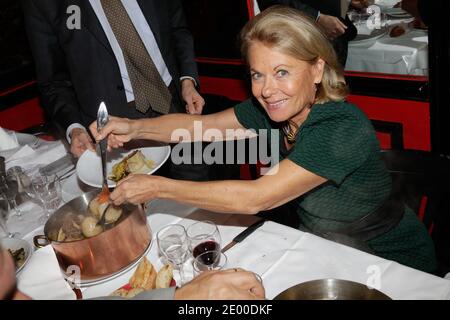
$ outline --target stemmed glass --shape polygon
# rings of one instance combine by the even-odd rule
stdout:
[[[221,245],[221,237],[218,229],[216,224],[211,221],[206,220],[202,221],[199,221],[192,224],[187,228],[187,237],[188,235],[190,249],[194,258],[203,253],[209,251],[220,251]]]
[[[213,270],[221,270],[227,267],[227,256],[218,249],[218,250],[204,252],[194,258],[193,265],[194,275],[198,275],[204,271]]]
[[[9,203],[9,205],[15,212],[19,219],[20,220],[22,220],[22,214],[18,207],[16,200],[16,198],[19,193],[19,185],[17,179],[17,178],[14,173],[8,171],[8,174],[5,176],[0,176],[1,181],[0,182],[0,192],[2,192],[6,197]]]
[[[9,202],[6,196],[1,193],[0,194],[0,228],[5,232],[6,236],[6,237],[11,238],[15,237],[19,235],[19,233],[14,233],[10,232],[7,226],[7,220],[9,212]]]
[[[187,259],[189,253],[188,242],[185,227],[179,224],[171,224],[161,229],[157,234],[157,241],[160,252],[168,261],[178,269],[180,276],[180,286],[185,283],[185,278],[184,274],[183,265]]]
[[[59,179],[56,175],[52,176],[46,176],[38,174],[33,176],[31,180],[31,184],[32,190],[36,200],[40,202],[44,211],[44,215],[40,218],[39,222],[44,223],[47,221],[51,214],[55,212],[58,208],[61,201],[61,187]]]

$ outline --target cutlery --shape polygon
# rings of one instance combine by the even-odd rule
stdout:
[[[102,165],[102,172],[103,178],[102,189],[99,199],[107,199],[109,196],[109,190],[107,180],[107,172],[106,168],[107,160],[107,137],[98,142],[100,148],[100,152]],[[108,122],[109,118],[107,109],[105,103],[101,102],[98,110],[97,117],[97,130],[100,132],[105,126]],[[102,226],[104,225],[105,219],[101,219],[99,222],[103,222]],[[102,215],[105,216],[105,214]]]
[[[265,222],[265,219],[261,219],[248,227],[243,231],[240,233],[229,243],[221,250],[223,254],[224,253],[238,243],[241,242],[257,229],[262,226]]]

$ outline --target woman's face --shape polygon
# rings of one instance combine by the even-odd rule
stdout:
[[[272,120],[278,122],[282,122],[290,119],[299,125],[305,120],[315,99],[316,91],[316,84],[321,82],[323,71],[324,62],[321,58],[313,65],[280,52],[261,43],[256,41],[249,46],[248,57],[252,82],[252,92]]]

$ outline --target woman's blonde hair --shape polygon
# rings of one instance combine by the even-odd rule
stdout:
[[[279,5],[268,8],[247,23],[242,30],[240,35],[242,56],[248,62],[248,52],[249,48],[253,42],[257,41],[277,50],[282,53],[303,61],[313,64],[320,58],[324,60],[325,64],[322,82],[317,86],[316,103],[323,103],[329,101],[338,101],[343,100],[346,96],[348,91],[343,73],[343,69],[337,59],[336,54],[331,44],[312,19],[295,9]]]

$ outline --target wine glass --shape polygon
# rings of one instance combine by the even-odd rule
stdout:
[[[16,175],[12,172],[8,171],[7,176],[0,176],[1,181],[0,182],[0,190],[6,197],[8,201],[10,208],[14,210],[19,219],[22,220],[22,213],[19,209],[17,204],[16,199],[19,193],[19,186]]]
[[[161,229],[157,234],[157,243],[161,254],[174,266],[178,269],[180,276],[180,286],[185,283],[185,278],[184,274],[183,265],[187,259],[189,253],[188,242],[186,233],[186,229],[182,225],[178,224],[171,224]]]
[[[43,224],[47,221],[51,214],[53,214],[58,208],[61,202],[61,187],[59,179],[56,175],[51,176],[47,176],[36,174],[31,179],[31,186],[36,200],[40,202],[42,207],[44,210],[44,214],[39,221]]]
[[[4,194],[0,193],[0,228],[5,232],[6,236],[6,237],[11,238],[15,237],[19,235],[19,233],[14,233],[10,232],[7,226],[7,220],[9,212],[9,202],[7,198]]]
[[[227,256],[219,250],[207,251],[200,254],[194,258],[193,263],[194,276],[198,275],[204,271],[213,270],[221,270],[226,268],[228,262],[227,260]]]
[[[190,249],[194,258],[204,252],[209,251],[220,250],[221,246],[221,237],[218,229],[216,224],[211,221],[205,220],[196,222],[190,225],[187,230],[187,237],[188,235]]]

